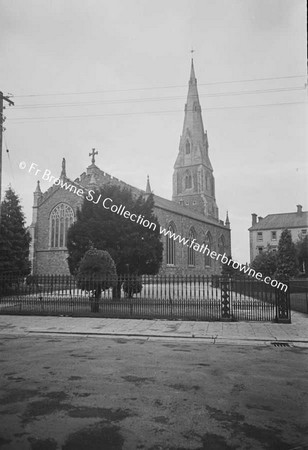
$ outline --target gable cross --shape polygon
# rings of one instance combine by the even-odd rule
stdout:
[[[95,151],[95,148],[93,148],[91,153],[89,153],[89,156],[92,156],[91,162],[93,163],[91,164],[95,164],[95,155],[99,154],[98,153],[98,151]]]

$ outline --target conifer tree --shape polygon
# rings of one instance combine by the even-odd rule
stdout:
[[[76,273],[83,255],[93,246],[98,249],[108,251],[115,263],[118,274],[157,274],[162,260],[163,245],[160,239],[159,226],[157,219],[153,212],[154,201],[151,194],[146,200],[141,197],[135,198],[129,189],[122,189],[115,185],[106,185],[94,195],[95,201],[101,194],[101,201],[96,203],[85,199],[82,208],[77,214],[77,220],[70,228],[68,232],[67,245],[69,255],[68,260],[70,270],[72,274]],[[140,215],[151,222],[156,224],[155,230],[147,228],[103,207],[103,201],[106,197],[112,199],[114,205],[122,205],[132,214]]]
[[[6,191],[4,199],[1,205],[0,243],[0,274],[8,273],[11,274],[24,276],[30,273],[29,248],[31,238],[29,233],[26,229],[25,224],[25,219],[19,199],[17,195],[10,186]]]
[[[296,250],[295,245],[292,240],[291,232],[286,228],[282,233],[280,237],[278,245],[277,262],[277,268],[275,276],[278,280],[287,280],[291,277],[297,275],[297,265]]]
[[[299,266],[300,271],[306,275],[307,277],[308,275],[308,237],[307,235],[303,238],[302,236],[300,239],[296,244],[296,249]]]
[[[272,251],[270,248],[266,248],[268,249],[257,255],[253,261],[251,265],[251,268],[258,272],[262,273],[263,277],[270,276],[268,277],[273,277],[273,276],[277,269],[277,252]]]

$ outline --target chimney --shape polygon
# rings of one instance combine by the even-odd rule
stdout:
[[[252,226],[256,224],[257,222],[257,214],[253,213],[252,216]]]
[[[302,205],[297,205],[297,214],[300,215],[302,214]]]
[[[260,222],[263,218],[264,217],[258,216],[258,221]]]

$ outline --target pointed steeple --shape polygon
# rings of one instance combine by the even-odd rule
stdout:
[[[183,201],[184,205],[202,214],[218,220],[218,210],[215,198],[215,180],[213,174],[213,170],[209,156],[209,147],[207,134],[204,130],[201,107],[199,98],[193,58],[191,64],[187,98],[185,106],[185,111],[182,135],[180,139],[179,152],[174,166],[173,187],[173,200],[179,202]]]
[[[60,177],[60,179],[63,179],[67,177],[66,174],[66,161],[64,157],[62,160],[62,167]]]
[[[36,188],[33,194],[33,202],[32,221],[31,225],[33,226],[37,221],[37,216],[38,206],[43,195],[43,194],[40,187],[40,182],[38,179]]]
[[[226,215],[225,226],[230,227],[230,220],[229,219],[228,212],[227,210]]]
[[[150,184],[149,175],[147,175],[147,180],[145,192],[144,196],[146,200],[147,198],[148,200],[148,198],[152,193],[151,187]]]
[[[193,57],[191,60],[191,68],[190,79],[190,83],[194,83],[192,82],[196,83],[197,81],[196,76],[195,78],[195,73],[194,68]]]
[[[147,176],[146,191],[145,189],[146,194],[150,194],[152,193],[150,184],[149,175],[147,175]]]
[[[38,194],[42,194],[42,192],[40,186],[40,182],[38,179],[36,188],[35,193]]]

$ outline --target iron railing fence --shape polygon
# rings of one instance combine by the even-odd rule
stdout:
[[[0,275],[0,314],[31,314],[89,316],[128,318],[153,318],[195,320],[254,320],[290,322],[289,293],[281,293],[262,282],[251,279],[235,279],[218,277],[194,276],[154,276],[150,275],[136,276],[130,275],[100,278],[93,276],[89,278],[80,278],[64,275],[39,275],[24,277],[14,274]]]

